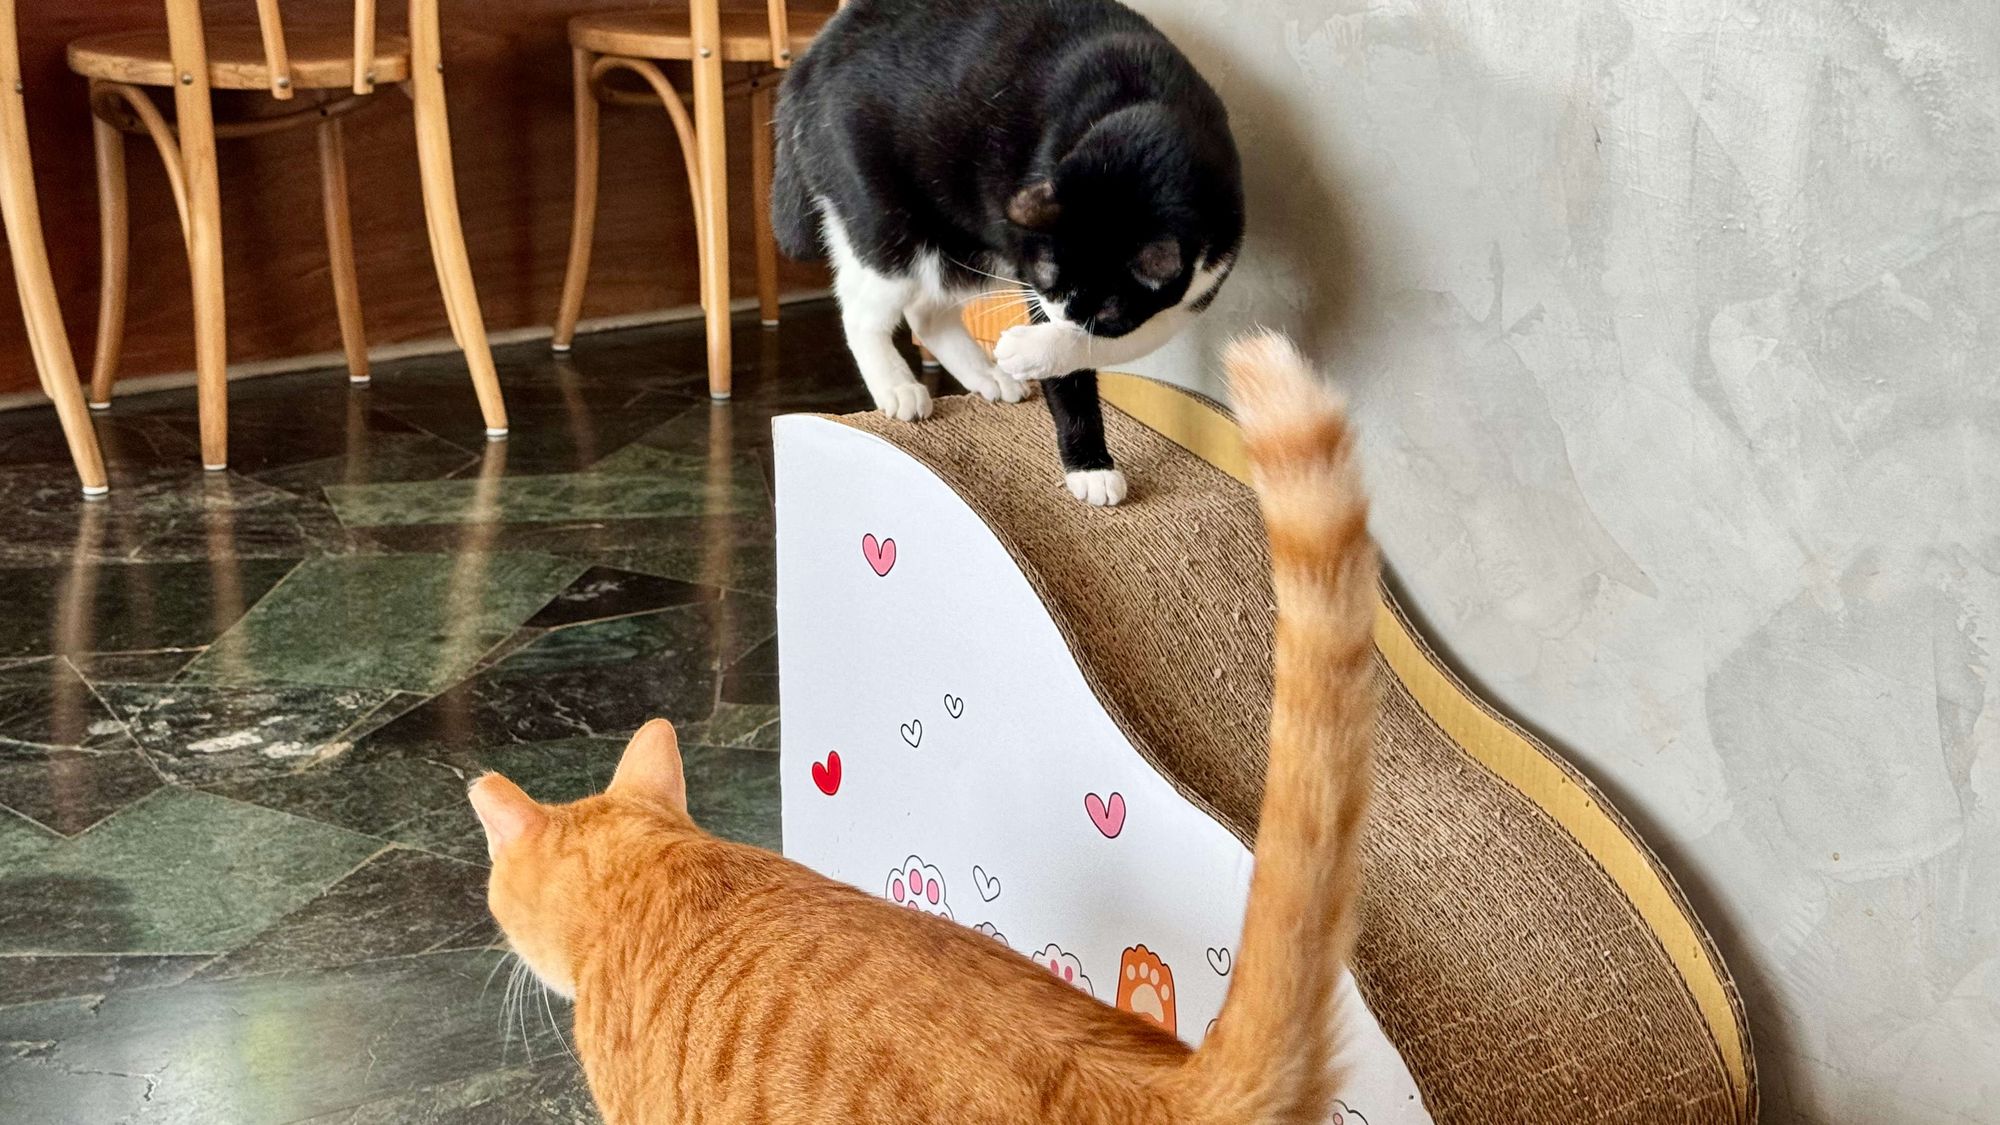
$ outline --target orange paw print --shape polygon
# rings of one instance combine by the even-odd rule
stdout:
[[[1142,944],[1123,951],[1115,1007],[1138,1015],[1172,1033],[1176,1032],[1176,1000],[1171,969]]]

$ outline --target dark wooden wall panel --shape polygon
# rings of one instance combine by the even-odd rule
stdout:
[[[570,223],[573,131],[565,19],[582,10],[636,6],[645,0],[442,0],[447,76],[461,205],[481,302],[491,330],[549,324],[559,295]],[[223,143],[222,182],[232,362],[288,357],[338,349],[321,222],[312,131],[302,130]],[[20,27],[31,137],[53,268],[80,368],[89,367],[96,313],[98,223],[85,82],[67,72],[63,46],[78,35],[165,23],[161,0],[22,0]],[[664,111],[606,107],[600,224],[585,316],[606,316],[690,304],[697,299],[696,255],[685,174]],[[407,97],[392,89],[346,120],[359,273],[370,342],[379,344],[448,334],[427,247]],[[187,271],[171,197],[149,141],[130,140],[134,262],[124,376],[190,369],[193,362]],[[747,108],[738,101],[731,115],[733,270],[737,295],[752,294]],[[0,254],[0,394],[36,386],[8,266]],[[352,9],[344,0],[288,0],[287,20],[348,22]],[[789,289],[825,286],[819,267],[785,264]],[[250,18],[248,0],[209,0],[210,20]],[[400,32],[405,17],[400,3],[384,0],[380,27]]]

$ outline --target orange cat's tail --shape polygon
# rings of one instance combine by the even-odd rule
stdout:
[[[1224,360],[1270,543],[1277,610],[1274,693],[1268,769],[1247,916],[1229,992],[1218,1023],[1186,1070],[1192,1102],[1215,1120],[1250,1123],[1319,1122],[1326,1119],[1337,1078],[1332,1069],[1336,985],[1353,941],[1359,880],[1359,843],[1371,787],[1371,757],[1377,710],[1372,634],[1377,606],[1377,557],[1367,529],[1367,504],[1355,462],[1354,439],[1341,403],[1319,384],[1304,357],[1282,336],[1263,334],[1236,342]]]

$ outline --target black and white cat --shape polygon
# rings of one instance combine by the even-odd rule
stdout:
[[[848,344],[879,409],[909,422],[929,416],[931,399],[892,340],[904,319],[957,382],[992,401],[1020,402],[1027,382],[1042,382],[1070,491],[1091,504],[1117,504],[1128,487],[1105,445],[1095,370],[1155,351],[1214,300],[1236,259],[1244,231],[1240,162],[1221,100],[1180,52],[1143,17],[1113,0],[855,0],[831,21],[786,78],[778,116],[774,220],[781,246],[796,259],[831,258]],[[1020,287],[1034,323],[1007,330],[991,360],[962,324],[963,307],[995,281]]]

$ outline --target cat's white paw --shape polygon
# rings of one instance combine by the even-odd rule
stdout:
[[[1016,325],[1003,332],[995,347],[995,360],[1004,374],[1020,381],[1031,382],[1063,376],[1080,369],[1075,352],[1077,330],[1052,324]]]
[[[1028,392],[1024,384],[1005,373],[996,369],[990,373],[991,377],[990,386],[982,386],[974,389],[990,402],[1018,403],[1024,400]]]
[[[1128,482],[1122,471],[1115,469],[1079,471],[1066,474],[1066,482],[1070,491],[1078,500],[1093,506],[1115,506],[1126,498],[1128,491]]]
[[[919,383],[910,382],[895,385],[876,397],[877,406],[883,414],[900,421],[911,422],[931,417],[933,409],[932,397],[928,389]]]

